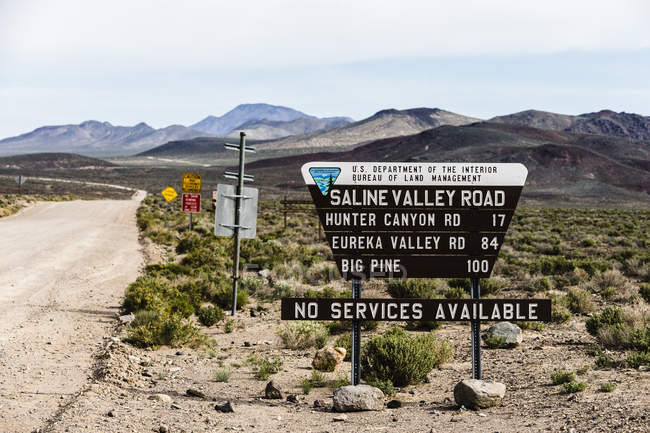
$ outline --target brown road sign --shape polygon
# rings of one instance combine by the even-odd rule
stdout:
[[[182,191],[188,193],[195,193],[197,194],[201,192],[201,187],[202,175],[194,173],[183,173]]]
[[[164,197],[167,202],[169,202],[175,199],[178,195],[178,193],[170,186],[161,191],[161,195]]]
[[[477,163],[313,162],[302,166],[302,173],[312,197],[341,275],[347,279],[380,277],[419,278],[455,277],[486,278],[490,275],[519,199],[528,171],[522,164]]]
[[[197,213],[201,212],[201,194],[183,193],[182,196],[182,211],[184,212]]]

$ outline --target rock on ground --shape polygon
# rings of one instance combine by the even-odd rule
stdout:
[[[378,411],[382,410],[384,406],[384,394],[380,389],[367,385],[350,385],[338,388],[334,391],[333,400],[333,410],[337,412],[346,412],[371,410]]]
[[[464,406],[471,409],[486,408],[498,405],[500,404],[505,394],[506,386],[502,383],[491,381],[486,381],[475,379],[467,379],[458,383],[454,389],[454,396],[456,403],[460,406]]]
[[[491,326],[487,331],[487,335],[493,335],[504,339],[504,344],[509,345],[516,345],[520,344],[523,340],[523,334],[521,329],[516,325],[509,322],[501,322]]]
[[[150,396],[149,399],[158,401],[163,402],[172,402],[172,398],[168,395],[164,394],[154,394]]]
[[[265,390],[265,398],[268,399],[282,399],[283,397],[282,391],[280,387],[276,382],[272,381],[271,381],[267,383]]]
[[[335,371],[345,358],[346,353],[346,349],[341,347],[327,347],[317,351],[312,363],[313,368],[317,370],[331,372]]]

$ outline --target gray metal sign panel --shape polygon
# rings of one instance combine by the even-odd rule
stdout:
[[[234,234],[236,193],[236,186],[225,184],[218,184],[216,194],[215,226],[214,233],[217,236],[223,236],[230,237]],[[240,218],[240,237],[252,239],[256,237],[256,225],[258,202],[258,188],[243,187],[242,207]]]

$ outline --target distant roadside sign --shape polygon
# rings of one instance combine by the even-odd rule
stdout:
[[[183,173],[182,191],[186,193],[193,193],[197,194],[201,192],[202,175],[194,173]]]
[[[23,185],[22,184],[26,183],[27,179],[27,178],[21,175],[14,177],[14,181],[19,185]]]
[[[162,196],[164,197],[167,202],[169,202],[175,199],[178,195],[178,194],[175,190],[175,189],[170,186],[161,191]]]
[[[201,212],[201,194],[183,193],[182,196],[182,211],[184,212],[197,213]]]
[[[528,171],[522,164],[508,163],[442,163],[312,162],[302,166],[302,174],[311,194],[341,275],[346,279],[395,277],[422,278],[457,277],[486,278],[490,275],[519,199]]]
[[[213,233],[217,236],[224,236],[229,237],[233,235],[235,231],[235,222],[236,188],[234,185],[222,184],[218,184],[216,194],[215,228]],[[240,225],[239,235],[241,238],[252,239],[256,237],[256,223],[258,203],[258,188],[243,187],[241,202]]]

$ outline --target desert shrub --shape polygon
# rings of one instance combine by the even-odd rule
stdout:
[[[636,294],[635,286],[619,271],[614,269],[603,272],[597,272],[591,279],[591,280],[584,284],[585,287],[595,293],[599,293],[604,299],[613,299],[621,301],[627,300]]]
[[[231,333],[234,331],[235,327],[235,320],[233,319],[228,319],[224,324],[224,332],[227,333]]]
[[[414,338],[407,335],[403,329],[395,327],[380,336],[375,337],[368,341],[363,349],[361,359],[363,376],[366,381],[389,380],[396,386],[401,386],[418,383],[424,380],[429,372],[451,358],[454,349],[450,342],[438,340],[433,334],[420,335]]]
[[[575,372],[559,369],[554,371],[551,375],[552,384],[557,385],[573,381],[577,378]]]
[[[312,347],[322,348],[325,344],[328,336],[328,329],[319,322],[305,321],[303,322],[294,322],[280,327],[277,332],[286,348],[293,349],[304,349]]]
[[[213,380],[216,382],[228,382],[231,376],[231,370],[224,368],[220,368],[216,370],[215,370],[213,374]]]
[[[570,382],[563,383],[564,392],[567,393],[576,393],[584,391],[587,387],[587,383],[582,381],[578,382],[574,381],[570,381]]]
[[[623,322],[623,317],[622,310],[617,307],[606,307],[600,314],[596,314],[589,318],[585,323],[587,331],[592,335],[596,336],[601,328],[608,326],[620,326]]]
[[[345,361],[350,361],[351,359],[351,333],[345,333],[338,337],[335,342],[335,347],[341,347],[346,349],[346,354],[344,360]]]
[[[414,298],[431,299],[440,296],[440,292],[448,287],[445,280],[435,279],[404,279],[400,280],[394,279],[388,282],[387,288],[388,294],[394,298]]]
[[[612,382],[608,382],[606,383],[602,383],[598,391],[606,393],[613,392],[616,388],[617,387],[616,383]]]
[[[592,238],[585,238],[578,244],[582,247],[591,247],[596,245],[596,240],[595,240]]]
[[[280,299],[286,297],[295,297],[295,291],[292,285],[285,281],[281,281],[275,283],[272,288],[271,300],[275,300]]]
[[[489,349],[507,348],[512,346],[506,344],[505,337],[494,334],[485,334],[483,339]]]
[[[251,367],[254,373],[254,377],[259,380],[264,380],[269,379],[270,375],[278,373],[283,364],[282,359],[278,356],[274,356],[270,358],[266,357],[260,357],[256,355],[253,355],[247,359],[247,362]]]
[[[220,321],[224,319],[224,313],[222,309],[215,306],[201,307],[197,312],[198,319],[201,324],[207,327],[211,327]]]
[[[628,356],[626,360],[628,364],[632,368],[638,368],[641,366],[650,366],[650,351],[646,351],[644,352],[637,352],[632,354]]]
[[[642,352],[650,351],[650,322],[645,310],[623,310],[617,307],[606,307],[600,314],[596,314],[589,318],[585,323],[587,331],[596,337],[600,343],[607,347],[630,349]]]
[[[135,312],[143,310],[152,311],[157,311],[163,315],[178,314],[188,318],[194,311],[194,306],[191,298],[188,294],[183,292],[176,287],[172,286],[166,281],[160,278],[154,278],[147,276],[142,276],[127,287],[123,307],[128,312]]]
[[[553,282],[551,278],[544,276],[540,276],[534,277],[530,280],[527,290],[534,292],[545,292],[554,288]]]
[[[341,387],[345,386],[350,385],[350,381],[348,377],[343,375],[339,375],[336,379],[329,381],[327,386],[333,391],[334,390]]]
[[[583,314],[590,313],[594,308],[594,303],[589,292],[585,290],[579,289],[570,289],[566,297],[567,307],[574,313],[579,314]]]
[[[232,300],[233,296],[232,287],[225,285],[221,285],[213,290],[211,293],[210,300],[215,304],[221,308],[228,310],[232,309]],[[239,310],[243,308],[248,302],[248,293],[243,289],[238,289],[237,294],[237,309]]]
[[[152,347],[156,347],[165,345],[175,347],[179,347],[185,345],[198,346],[204,343],[205,339],[194,326],[185,322],[179,314],[168,315],[155,311],[142,311],[135,314],[135,318],[127,327],[127,335],[126,342],[135,346],[143,348]]]
[[[564,323],[571,319],[571,313],[566,306],[566,296],[562,296],[550,295],[549,297],[552,301],[552,305],[551,318],[553,322],[560,323]]]
[[[641,296],[645,301],[645,302],[650,303],[650,283],[642,283],[639,288],[639,292]]]
[[[523,321],[522,322],[518,322],[514,323],[516,324],[523,330],[532,329],[530,330],[538,331],[540,332],[544,330],[545,326],[544,322],[528,321]]]
[[[505,287],[506,283],[505,279],[501,277],[495,277],[487,279],[480,279],[480,288],[481,296],[495,295],[501,292],[501,290]]]
[[[396,391],[391,380],[384,380],[377,379],[373,380],[366,381],[368,385],[375,387],[379,389],[383,392],[385,396],[391,396],[395,395]]]
[[[164,264],[156,264],[148,265],[145,270],[147,275],[153,277],[158,277],[165,278],[169,280],[173,280],[180,276],[187,275],[191,275],[193,271],[190,267],[174,263],[168,263]]]
[[[310,289],[305,292],[304,295],[305,298],[331,298],[344,297],[336,291],[332,286],[327,286],[321,290]]]
[[[195,232],[184,232],[179,242],[176,247],[176,252],[179,254],[184,254],[196,249],[198,249],[201,243],[201,237]]]
[[[240,287],[248,293],[250,294],[254,294],[260,289],[264,286],[264,279],[260,278],[250,277],[245,277],[240,280]]]
[[[447,299],[459,299],[468,298],[469,296],[467,292],[461,287],[451,287],[445,291],[443,296]]]

